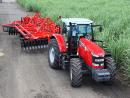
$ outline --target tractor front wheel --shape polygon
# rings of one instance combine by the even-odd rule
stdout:
[[[111,57],[106,57],[105,59],[105,63],[106,67],[110,73],[111,74],[111,78],[110,81],[114,80],[115,79],[116,71],[116,64],[113,58]]]
[[[60,62],[60,58],[59,57],[60,53],[57,41],[55,40],[57,39],[51,39],[51,40],[48,46],[48,61],[51,68],[56,69],[61,69],[59,62]]]
[[[70,61],[70,72],[71,86],[74,87],[80,87],[82,84],[82,63],[79,58],[72,58]]]

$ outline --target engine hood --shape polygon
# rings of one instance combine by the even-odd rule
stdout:
[[[95,43],[85,38],[81,38],[79,44],[81,44],[84,48],[85,50],[91,52],[93,54],[91,55],[98,56],[102,56],[102,58],[105,54],[105,51],[99,46]]]

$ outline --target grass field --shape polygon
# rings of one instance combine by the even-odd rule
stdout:
[[[44,16],[48,16],[56,20],[57,17],[61,15],[61,16],[66,17],[83,17],[88,18],[94,20],[96,24],[102,24],[104,28],[104,30],[101,35],[99,39],[101,39],[107,42],[108,43],[108,47],[111,51],[117,63],[118,69],[121,70],[122,74],[123,75],[125,80],[130,80],[130,13],[129,15],[130,9],[130,1],[128,0],[18,0],[19,3],[29,11],[39,11]]]

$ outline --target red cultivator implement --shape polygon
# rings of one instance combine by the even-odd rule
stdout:
[[[60,33],[60,27],[55,24],[55,22],[54,22],[49,18],[41,18],[39,13],[37,13],[32,17],[27,17],[29,16],[23,17],[22,17],[20,21],[15,21],[10,24],[3,25],[3,30],[4,32],[8,32],[10,36],[11,35],[18,35],[20,36],[21,46],[21,47],[26,49],[39,48],[43,48],[44,45],[47,45],[50,40],[50,38],[52,35],[52,34],[56,33]]]

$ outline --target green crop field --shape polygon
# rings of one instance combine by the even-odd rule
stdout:
[[[103,40],[108,43],[108,48],[111,50],[112,54],[116,61],[118,68],[118,72],[119,70],[122,74],[125,80],[129,80],[130,82],[130,13],[130,1],[128,0],[18,0],[18,4],[19,3],[25,8],[29,11],[37,11],[41,12],[42,16],[46,16],[50,17],[54,20],[56,21],[56,19],[58,16],[67,17],[83,17],[91,19],[97,24],[102,24],[104,28],[104,30],[100,35],[99,39]]]

